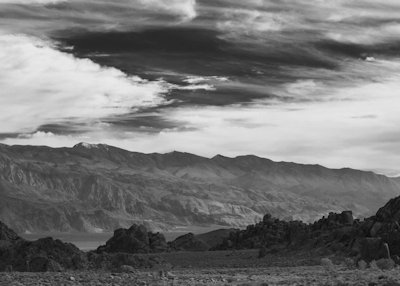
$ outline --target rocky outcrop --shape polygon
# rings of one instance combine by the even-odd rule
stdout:
[[[4,224],[0,221],[0,271],[8,270],[40,272],[51,271],[61,271],[65,269],[74,270],[86,268],[87,262],[84,253],[80,251],[77,247],[71,244],[64,243],[59,240],[55,240],[51,238],[46,238],[35,241],[27,241],[21,238]]]
[[[34,241],[27,241],[19,237],[10,229],[0,221],[0,272],[7,271],[34,272],[55,272],[77,270],[94,270],[121,271],[121,267],[150,268],[163,263],[158,256],[136,256],[131,252],[127,252],[133,250],[143,253],[147,251],[152,252],[161,252],[166,250],[167,246],[164,235],[147,232],[144,227],[135,225],[129,230],[117,230],[115,239],[113,240],[99,252],[94,252],[84,253],[72,244],[63,242],[52,238],[45,238]],[[127,249],[115,246],[120,241]],[[128,242],[120,238],[128,236],[131,238]],[[116,249],[116,253],[111,252]]]
[[[362,221],[354,219],[351,211],[345,211],[341,213],[331,213],[327,216],[311,224],[307,224],[300,222],[288,222],[273,218],[269,215],[264,216],[263,221],[257,224],[248,226],[245,230],[233,232],[219,245],[213,249],[231,249],[258,248],[263,249],[263,253],[276,247],[290,251],[306,250],[309,251],[320,251],[330,253],[339,253],[367,261],[391,258],[392,257],[398,258],[400,254],[400,196],[391,200],[374,215]]]
[[[97,253],[104,253],[102,252],[111,253],[150,253],[163,252],[167,250],[168,248],[164,235],[157,233],[148,232],[145,226],[133,224],[129,229],[118,229],[114,231],[113,237],[108,240],[104,246],[100,246],[97,250]]]
[[[318,166],[279,162],[252,156],[242,156],[234,158],[219,156],[210,159],[186,153],[174,152],[163,154],[144,154],[131,152],[102,144],[79,144],[71,148],[58,148],[0,145],[0,219],[18,232],[58,231],[63,232],[77,231],[84,232],[111,231],[118,228],[127,228],[133,224],[145,224],[149,229],[161,231],[177,225],[214,225],[242,227],[259,222],[266,212],[283,220],[299,220],[310,222],[332,211],[338,212],[351,208],[356,216],[369,215],[400,191],[400,183],[396,180],[372,173],[348,169],[334,170]]]
[[[45,238],[34,241],[25,241],[19,244],[14,248],[13,263],[13,268],[17,271],[25,271],[40,272],[51,271],[72,270],[84,269],[87,265],[87,261],[84,253],[75,246],[73,244],[65,243],[59,240],[55,240],[51,238]]]
[[[306,224],[299,221],[284,221],[273,218],[270,214],[265,215],[262,221],[257,224],[248,226],[245,230],[233,232],[220,244],[213,250],[228,249],[251,249],[255,248],[262,249],[264,254],[270,251],[297,251],[302,250],[317,251],[329,253],[341,253],[345,255],[356,255],[360,253],[360,249],[356,242],[358,238],[364,238],[359,221],[354,221],[351,211],[345,211],[339,214],[333,213],[311,224]]]

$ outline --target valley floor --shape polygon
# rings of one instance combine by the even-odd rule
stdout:
[[[241,251],[193,252],[184,252],[166,253],[158,255],[164,263],[151,269],[129,269],[124,273],[102,272],[103,271],[93,272],[89,271],[57,273],[0,273],[0,286],[67,286],[71,285],[108,286],[158,285],[162,286],[173,285],[231,285],[235,286],[298,285],[359,285],[372,286],[376,285],[393,286],[400,286],[400,267],[387,271],[376,269],[369,269],[363,270],[351,269],[332,258],[338,264],[332,267],[325,268],[321,266],[321,257],[307,253],[279,255],[269,255],[261,259],[257,258],[257,251],[251,250]]]
[[[245,286],[250,285],[258,286],[273,285],[364,285],[368,286],[375,285],[396,286],[400,280],[400,273],[399,269],[388,271],[353,270],[337,269],[333,272],[328,272],[320,266],[305,266],[307,267],[267,268],[244,268],[236,269],[232,268],[195,270],[191,269],[171,270],[161,277],[159,271],[138,271],[134,273],[115,273],[81,272],[57,273],[3,273],[0,277],[0,285],[3,286],[37,286],[85,285],[96,286],[102,286],[165,285],[237,285]]]

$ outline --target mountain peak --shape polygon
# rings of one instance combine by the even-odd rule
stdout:
[[[83,142],[81,142],[73,146],[74,149],[78,148],[93,149],[104,149],[108,150],[109,148],[109,146],[105,144],[94,144]]]

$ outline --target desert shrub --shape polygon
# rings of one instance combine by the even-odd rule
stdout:
[[[354,260],[350,258],[346,258],[344,262],[345,267],[348,269],[353,269],[355,268],[355,264]]]
[[[395,266],[395,262],[391,259],[380,259],[376,261],[376,263],[377,267],[382,270],[392,270]]]
[[[374,260],[369,263],[369,268],[372,270],[379,270],[379,266],[378,268],[376,261]]]
[[[366,269],[368,265],[367,264],[364,260],[360,260],[358,263],[358,269],[360,270],[364,270]]]
[[[321,260],[321,264],[324,268],[325,270],[329,272],[333,272],[335,271],[335,267],[332,261],[328,258],[322,258]]]

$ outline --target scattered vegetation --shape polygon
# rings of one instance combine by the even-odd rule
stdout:
[[[380,259],[376,261],[376,263],[377,267],[382,270],[390,270],[394,269],[395,265],[395,262],[391,259]]]
[[[355,267],[355,263],[353,259],[351,258],[347,258],[344,260],[344,264],[347,269],[354,269]]]
[[[374,271],[378,271],[380,270],[378,266],[377,265],[376,261],[374,260],[370,262],[369,265],[370,270]]]
[[[335,266],[331,260],[332,259],[326,258],[322,258],[321,260],[321,264],[326,271],[330,273],[334,273],[336,270],[335,271]]]
[[[358,269],[361,270],[366,270],[368,266],[368,265],[364,260],[360,260],[358,263]]]

